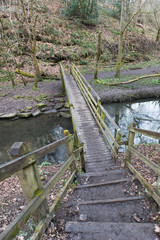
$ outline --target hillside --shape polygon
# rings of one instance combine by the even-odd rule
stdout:
[[[66,69],[69,69],[70,62],[74,62],[80,66],[81,70],[89,71],[93,72],[97,46],[97,33],[102,30],[102,52],[100,68],[101,71],[106,70],[106,68],[115,65],[118,47],[118,43],[119,21],[111,17],[107,16],[106,12],[103,6],[99,6],[100,20],[98,26],[85,25],[74,19],[68,19],[62,15],[62,11],[65,7],[63,1],[47,1],[38,3],[35,7],[35,14],[38,14],[38,19],[36,27],[37,53],[37,58],[39,62],[40,70],[44,76],[49,75],[59,78],[59,68],[58,63],[62,62]],[[123,62],[126,63],[133,63],[156,60],[160,46],[155,40],[155,32],[151,28],[147,27],[145,33],[141,27],[133,26],[131,25],[125,36]],[[10,29],[9,16],[7,9],[0,13],[2,18],[5,31],[5,34],[11,38],[15,31],[22,35],[20,45],[15,45],[13,52],[19,65],[21,70],[29,73],[33,73],[33,68],[30,56],[29,49],[24,45],[25,35],[25,24],[22,24],[20,29],[13,7],[12,19],[14,19],[14,25],[15,29],[11,28]],[[1,74],[0,72],[0,85],[3,89],[4,81],[10,80],[4,63],[1,56],[0,61]],[[14,73],[16,68],[12,54],[7,57],[9,63],[9,67],[18,84],[20,77]],[[7,83],[10,87],[10,82]]]

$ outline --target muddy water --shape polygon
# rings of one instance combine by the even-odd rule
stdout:
[[[147,101],[136,102],[128,103],[122,103],[104,104],[105,109],[106,109],[115,121],[120,127],[127,136],[128,134],[127,128],[131,122],[135,122],[137,127],[140,128],[153,131],[160,132],[160,98],[159,100]],[[136,134],[135,139],[135,144],[142,143],[149,143],[154,142],[154,143],[158,142],[158,140],[154,140],[150,138]],[[106,121],[107,125],[111,128],[113,133],[116,134],[111,126],[111,124]]]
[[[29,145],[32,150],[46,145],[63,137],[63,132],[66,128],[72,132],[72,124],[71,119],[58,118],[53,114],[48,114],[46,115],[42,115],[38,117],[34,118],[22,119],[14,120],[0,120],[0,164],[4,163],[10,160],[9,157],[9,150],[14,142],[23,142]],[[56,150],[52,153],[46,156],[44,160],[48,160],[51,162],[64,162],[66,154],[65,146],[61,146],[60,148]]]

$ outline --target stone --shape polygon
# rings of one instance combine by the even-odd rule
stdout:
[[[57,109],[57,110],[62,108],[64,105],[63,103],[58,103],[55,105],[55,109]]]
[[[71,115],[68,113],[62,112],[58,113],[61,114],[59,115],[65,118],[71,118]]]
[[[44,103],[40,103],[36,105],[39,109],[40,108],[47,106],[48,105]]]
[[[79,216],[79,220],[83,222],[87,221],[87,215],[86,214],[82,214]]]
[[[13,112],[12,112],[5,114],[0,115],[0,118],[14,118],[17,114],[17,112],[15,111]]]
[[[45,112],[44,113],[44,114],[57,113],[57,110],[55,109],[51,109],[53,110],[49,110]]]
[[[30,117],[32,113],[30,112],[26,112],[22,113],[18,113],[17,116],[20,117],[25,118]]]
[[[32,111],[32,116],[35,117],[41,114],[41,111],[38,109],[36,110],[33,112]]]
[[[69,103],[68,102],[64,102],[66,103],[64,104],[65,108],[69,108]]]

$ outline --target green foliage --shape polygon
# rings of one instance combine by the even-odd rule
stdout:
[[[66,8],[63,12],[64,15],[70,18],[70,17],[79,19],[82,23],[87,24],[96,25],[98,22],[99,17],[98,8],[97,0],[70,0],[67,4]]]

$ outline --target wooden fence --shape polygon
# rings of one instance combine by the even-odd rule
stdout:
[[[101,103],[101,99],[100,98],[91,86],[80,72],[76,66],[72,63],[71,68],[71,72],[79,87],[83,96],[86,101],[88,106],[94,117],[97,123],[109,145],[111,149],[112,153],[112,154],[116,159],[118,156],[118,150],[120,146],[120,145],[124,145],[127,144],[127,141],[121,141],[122,136],[124,139],[125,135],[109,114],[104,108]],[[116,130],[116,137],[113,136],[112,132],[111,132],[106,124],[105,120],[110,121],[112,125]]]
[[[12,146],[11,151],[12,160],[0,166],[0,182],[7,178],[16,173],[20,181],[22,188],[27,204],[25,208],[16,218],[6,229],[0,236],[0,240],[6,240],[13,239],[18,233],[23,225],[27,222],[30,217],[33,217],[38,225],[35,232],[31,238],[31,240],[40,239],[43,234],[47,228],[52,218],[56,208],[64,194],[67,189],[73,180],[76,173],[76,167],[75,160],[83,151],[83,147],[78,148],[77,150],[73,151],[73,144],[74,136],[68,135],[62,139],[26,154],[23,154],[27,151],[26,146],[22,142],[16,143]],[[67,145],[66,146],[67,152],[67,160],[56,174],[51,178],[47,184],[43,188],[42,186],[36,162],[39,158],[51,152],[63,144]],[[57,197],[54,202],[50,208],[47,203],[46,197],[54,187],[59,180],[65,172],[65,171],[70,169],[70,175],[66,183],[59,193]]]
[[[134,138],[136,133],[150,137],[154,139],[156,139],[160,140],[160,133],[146,130],[142,129],[139,129],[135,127],[134,123],[131,123],[129,128],[128,143],[125,159],[125,161],[126,165],[135,176],[145,188],[146,188],[153,198],[157,203],[160,207],[160,166],[149,159],[142,154],[137,151],[134,147]],[[134,167],[131,162],[132,156],[133,155],[135,156],[144,163],[158,175],[157,182],[157,188],[155,191],[153,188],[142,176]]]

